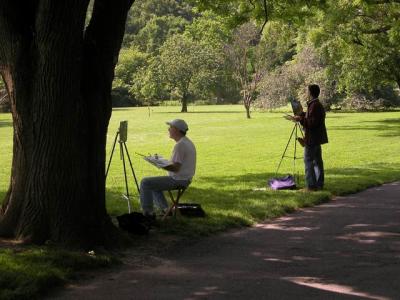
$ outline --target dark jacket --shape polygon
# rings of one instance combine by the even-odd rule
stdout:
[[[307,102],[307,112],[302,114],[302,117],[300,121],[305,131],[305,145],[319,145],[323,144],[328,143],[328,138],[325,123],[325,111],[322,105],[317,98]]]

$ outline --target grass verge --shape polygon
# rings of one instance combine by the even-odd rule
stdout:
[[[118,260],[109,255],[99,255],[58,249],[51,247],[31,247],[27,248],[18,248],[0,249],[0,299],[5,299],[9,300],[14,299],[35,299],[45,294],[54,288],[63,285],[69,280],[76,279],[80,272],[99,269],[111,266],[116,264]]]

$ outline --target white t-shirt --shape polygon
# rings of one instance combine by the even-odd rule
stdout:
[[[173,172],[169,171],[169,176],[177,180],[191,180],[195,173],[196,163],[196,150],[194,145],[190,139],[184,136],[176,143],[173,150],[172,155],[170,160],[175,163],[180,163],[181,166],[178,172]]]

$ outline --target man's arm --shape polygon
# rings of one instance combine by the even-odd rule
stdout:
[[[175,172],[175,173],[179,171],[181,167],[181,164],[177,162],[174,163],[165,167],[162,168],[168,171]]]
[[[302,113],[301,116],[295,116],[296,121],[298,121],[302,124],[304,128],[314,128],[320,126],[321,123],[323,118],[323,110],[322,105],[319,105],[316,103],[309,105],[308,111],[307,118],[305,113]]]

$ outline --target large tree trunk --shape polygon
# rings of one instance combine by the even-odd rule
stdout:
[[[89,0],[41,0],[32,2],[31,7],[24,3],[18,6],[18,1],[6,0],[0,3],[0,70],[10,96],[14,130],[13,156],[10,186],[0,212],[0,235],[35,243],[43,243],[47,240],[82,247],[90,247],[94,245],[106,245],[114,230],[105,208],[105,156],[106,134],[111,111],[111,100],[110,95],[114,69],[122,41],[126,16],[134,0],[95,0],[91,23],[84,32],[85,17]]]

